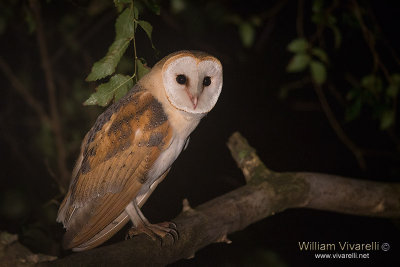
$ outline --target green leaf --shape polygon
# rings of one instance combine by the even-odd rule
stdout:
[[[115,102],[117,101],[124,96],[125,96],[129,89],[133,86],[133,82],[132,81],[132,86],[128,87],[129,86],[122,86],[118,89],[115,92],[114,100]]]
[[[137,59],[136,63],[137,65],[137,76],[139,80],[144,76],[150,71],[150,68],[143,64],[141,59]]]
[[[316,47],[311,49],[311,54],[315,56],[320,60],[325,63],[329,63],[329,60],[327,55],[325,51],[319,48]]]
[[[153,0],[145,0],[147,1],[143,1],[148,8],[154,13],[157,15],[160,15],[161,8],[159,4],[158,5],[157,1]]]
[[[110,47],[105,57],[95,63],[92,68],[91,72],[86,79],[86,81],[94,81],[108,76],[114,73],[120,59],[125,52],[131,40],[129,39],[119,39],[114,41],[114,42]]]
[[[391,75],[391,82],[388,87],[386,91],[387,96],[388,96],[393,99],[397,97],[399,91],[400,83],[400,75],[396,73]]]
[[[128,5],[133,3],[133,0],[114,0],[114,4],[118,11],[119,12],[120,12]]]
[[[311,59],[309,55],[304,53],[297,53],[299,54],[295,54],[289,63],[286,69],[288,73],[289,72],[299,72],[304,70],[309,64]]]
[[[391,75],[392,82],[397,85],[400,85],[400,75],[399,73],[395,73]]]
[[[171,0],[171,11],[173,14],[177,14],[185,10],[186,8],[186,4],[184,0]]]
[[[131,0],[114,0],[114,4],[130,4],[134,2]]]
[[[137,20],[138,20],[139,16],[139,11],[137,7],[135,5],[134,7],[134,19]],[[137,26],[135,22],[135,29],[136,31],[136,26]]]
[[[96,62],[93,66],[91,72],[86,79],[86,81],[94,81],[99,79],[104,78],[114,73],[115,69],[119,62],[122,56],[125,52],[130,42],[134,38],[136,24],[134,18],[134,10],[127,8],[120,14],[116,21],[115,27],[116,31],[116,36],[114,41],[111,45],[105,57]]]
[[[390,84],[387,89],[386,92],[387,96],[388,96],[393,99],[397,97],[399,89],[399,87],[393,84]]]
[[[324,2],[324,0],[314,0],[312,6],[312,11],[316,13],[317,13],[321,12]]]
[[[244,22],[239,25],[239,35],[241,39],[243,45],[248,48],[249,47],[253,44],[255,36],[255,30],[253,26],[248,22]]]
[[[322,24],[322,23],[324,20],[324,15],[321,13],[314,13],[313,15],[312,13],[311,20],[313,23],[319,25],[317,24]]]
[[[392,126],[394,123],[395,114],[393,110],[385,110],[382,114],[380,120],[381,120],[380,127],[381,130],[385,130]]]
[[[326,80],[326,69],[324,65],[320,62],[318,61],[312,60],[310,64],[310,69],[312,78],[314,81],[315,82],[320,85],[324,83]]]
[[[340,31],[339,28],[334,25],[331,25],[330,27],[333,32],[334,36],[334,46],[337,50],[339,48],[342,42],[342,36]]]
[[[355,100],[351,105],[347,107],[345,116],[345,120],[348,122],[349,122],[359,117],[361,110],[362,106],[362,102],[361,97],[359,97],[355,99]]]
[[[96,92],[91,95],[84,103],[84,105],[92,105],[107,106],[114,97],[116,101],[120,98],[126,94],[126,93],[133,85],[132,77],[119,74],[115,74],[117,75],[112,76],[108,82],[98,86]]]
[[[131,56],[125,55],[123,56],[122,56],[119,62],[115,72],[119,74],[124,74],[129,75],[135,67],[134,64],[135,64],[135,60],[132,59]]]
[[[380,77],[373,74],[369,75],[367,75],[362,78],[361,81],[361,85],[366,89],[372,93],[376,95],[380,93],[382,90],[383,83]]]
[[[141,20],[139,20],[138,23],[141,28],[145,31],[151,43],[153,49],[155,49],[155,48],[152,42],[152,32],[153,28],[151,24],[149,22]]]
[[[134,37],[136,27],[135,18],[135,13],[132,9],[128,8],[127,7],[120,15],[117,19],[116,22],[115,26],[116,34],[115,40],[121,39],[132,38]]]
[[[287,49],[291,52],[295,53],[304,52],[308,49],[309,45],[308,41],[303,38],[297,38],[299,39],[295,39],[288,44]]]
[[[360,97],[360,89],[358,88],[353,88],[347,93],[346,98],[349,101],[355,99],[356,97]]]
[[[333,15],[329,14],[326,18],[326,23],[327,25],[332,27],[336,25],[337,20]]]

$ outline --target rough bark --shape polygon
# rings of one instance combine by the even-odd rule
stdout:
[[[183,211],[174,221],[179,232],[179,240],[172,244],[172,239],[166,240],[163,245],[142,235],[137,236],[130,240],[80,253],[76,253],[62,259],[52,262],[39,264],[41,266],[163,266],[183,258],[193,257],[196,251],[214,242],[230,242],[225,235],[246,228],[248,225],[289,208],[310,208],[359,215],[381,217],[400,217],[400,183],[381,183],[316,173],[279,173],[269,170],[256,155],[255,151],[239,133],[234,133],[229,140],[228,145],[233,157],[244,174],[247,184],[237,189],[203,204],[192,210],[185,201]]]

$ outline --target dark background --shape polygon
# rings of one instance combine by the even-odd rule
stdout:
[[[193,207],[245,184],[242,176],[225,145],[232,132],[238,131],[247,138],[265,164],[274,171],[313,171],[386,182],[399,182],[399,157],[373,156],[366,158],[367,170],[361,170],[351,152],[337,137],[328,122],[310,85],[290,93],[286,99],[279,98],[279,88],[301,76],[286,73],[285,69],[291,56],[286,47],[297,36],[296,27],[297,2],[289,1],[271,19],[266,19],[256,29],[255,43],[249,48],[243,47],[236,25],[225,22],[218,14],[229,12],[246,18],[274,7],[277,1],[223,1],[217,5],[210,1],[192,1],[183,12],[177,14],[171,11],[172,2],[164,1],[161,6],[161,15],[157,16],[145,9],[139,14],[154,26],[153,41],[160,54],[156,56],[145,34],[139,31],[137,35],[138,55],[146,59],[150,67],[168,53],[184,49],[206,50],[220,59],[224,67],[224,87],[217,105],[193,132],[188,149],[181,154],[168,175],[142,209],[152,223],[174,218],[181,211],[183,198],[187,198]],[[350,265],[399,266],[400,238],[399,224],[396,220],[361,217],[314,210],[294,209],[267,218],[229,236],[233,244],[213,244],[199,251],[194,259],[178,261],[175,266],[290,266]],[[53,140],[51,134],[14,89],[5,75],[0,73],[2,100],[0,111],[1,138],[0,229],[18,234],[22,243],[34,251],[56,255],[66,255],[59,246],[63,231],[61,225],[55,223],[56,212],[62,198],[52,174],[57,175]],[[92,64],[104,56],[114,37],[114,24],[117,14],[113,6],[102,1],[42,1],[42,14],[56,81],[57,93],[68,153],[68,165],[71,170],[78,153],[80,141],[103,109],[96,107],[84,107],[80,104],[93,92],[95,85],[84,82]],[[48,111],[46,90],[34,31],[29,33],[29,5],[23,1],[4,1],[1,15],[5,25],[0,37],[1,56],[30,91]],[[298,241],[317,241],[323,243],[334,243],[338,241],[390,243],[391,248],[388,252],[380,251],[370,252],[370,259],[322,260],[314,259],[313,253],[299,252]],[[344,115],[337,103],[330,99],[334,111],[350,137],[362,147],[391,151],[395,149],[386,132],[379,130],[379,125],[367,112],[351,123],[344,122]],[[367,73],[371,63],[371,57],[360,33],[343,32],[343,47],[337,53],[328,77],[337,77],[350,69],[357,74]],[[399,48],[398,28],[400,24],[399,7],[390,1],[361,2],[372,7],[386,37],[395,49]],[[132,72],[129,61],[132,51],[128,51],[126,63],[128,72]],[[108,242],[120,241],[124,235],[122,231]],[[305,23],[305,31],[312,31],[312,24]],[[305,20],[308,16],[310,6],[305,4]],[[398,65],[388,66],[398,72]]]

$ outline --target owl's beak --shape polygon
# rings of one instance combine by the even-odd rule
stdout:
[[[193,109],[196,109],[198,101],[198,97],[196,96],[191,99],[191,100],[193,104]]]
[[[196,95],[192,95],[192,93],[188,90],[186,90],[187,94],[188,94],[189,98],[193,105],[193,109],[196,109],[198,101],[198,96]]]

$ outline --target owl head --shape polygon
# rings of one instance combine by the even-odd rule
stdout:
[[[162,78],[161,79],[164,86],[164,93],[169,103],[176,109],[192,114],[204,114],[210,111],[216,103],[221,92],[223,80],[222,73],[222,66],[219,60],[212,56],[203,52],[195,51],[180,51],[169,55],[156,64],[155,69],[160,70]]]

